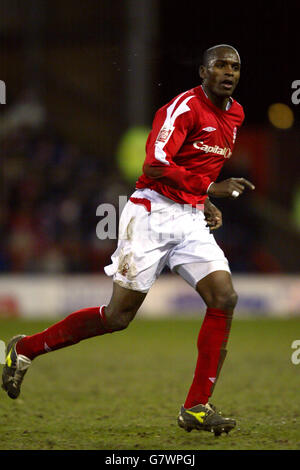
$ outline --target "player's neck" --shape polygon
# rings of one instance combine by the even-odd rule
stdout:
[[[221,97],[214,94],[204,85],[202,85],[202,87],[209,100],[217,107],[224,111],[227,109],[227,106],[230,100],[230,98],[228,97]]]

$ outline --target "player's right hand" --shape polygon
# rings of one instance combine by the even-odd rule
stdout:
[[[218,183],[212,183],[209,188],[208,193],[209,196],[217,198],[224,198],[228,197],[234,199],[236,199],[239,195],[243,193],[246,188],[251,190],[255,190],[255,186],[249,181],[244,178],[230,178],[225,180]]]

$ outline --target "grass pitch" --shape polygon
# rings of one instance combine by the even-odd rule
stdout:
[[[228,346],[228,354],[218,383],[211,401],[220,408],[225,416],[233,416],[237,421],[237,427],[228,436],[223,434],[217,438],[211,433],[194,431],[187,433],[176,425],[177,416],[192,380],[196,358],[196,342],[202,319],[178,319],[146,320],[137,318],[127,330],[84,341],[74,346],[38,357],[25,377],[20,398],[11,401],[1,389],[0,394],[0,450],[9,450],[188,450],[300,450],[300,406],[299,402],[300,366],[291,363],[291,344],[296,339],[300,339],[300,319],[278,319],[234,320]],[[12,336],[19,333],[32,334],[49,326],[50,322],[15,320],[0,320],[0,338],[6,342]]]

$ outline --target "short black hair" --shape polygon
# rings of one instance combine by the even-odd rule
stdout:
[[[203,54],[202,63],[206,68],[209,62],[212,58],[215,53],[216,49],[221,48],[225,48],[232,49],[237,55],[240,62],[240,57],[238,51],[233,46],[226,44],[218,44],[220,45],[216,45],[205,50]]]

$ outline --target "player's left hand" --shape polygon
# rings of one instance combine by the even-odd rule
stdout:
[[[210,230],[215,230],[221,227],[222,225],[222,214],[220,210],[213,204],[212,204],[208,198],[205,201],[204,207],[204,211],[205,219],[207,223],[206,226],[210,228]]]

